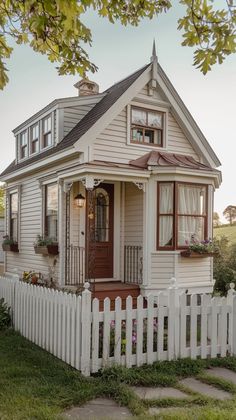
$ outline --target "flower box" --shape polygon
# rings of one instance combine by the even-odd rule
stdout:
[[[195,258],[200,258],[213,257],[218,254],[215,252],[208,252],[202,253],[194,251],[186,250],[185,251],[181,251],[180,255],[182,256],[180,257]]]
[[[2,249],[5,251],[16,252],[18,253],[19,252],[18,245],[17,243],[11,244],[4,244],[3,242],[2,247]]]
[[[59,251],[58,250],[58,244],[51,244],[49,245],[35,245],[34,248],[36,254],[47,255],[58,255]]]

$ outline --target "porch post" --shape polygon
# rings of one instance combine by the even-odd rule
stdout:
[[[156,227],[155,217],[156,201],[155,189],[153,180],[149,179],[148,183],[144,186],[146,187],[143,196],[143,286],[151,286],[151,253],[154,248]]]
[[[63,180],[59,180],[59,197],[58,204],[59,202],[58,221],[58,243],[60,244],[59,251],[60,251],[59,256],[59,271],[58,282],[60,286],[64,285],[65,283],[65,258],[66,254],[65,243],[65,208],[66,194],[64,190],[64,184]]]

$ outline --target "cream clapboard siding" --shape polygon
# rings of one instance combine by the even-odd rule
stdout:
[[[191,259],[179,257],[178,266],[178,275],[179,283],[194,283],[195,285],[199,282],[208,282],[213,279],[211,275],[212,269],[211,271],[211,266],[212,258],[205,258]]]
[[[94,148],[94,159],[98,160],[123,163],[127,164],[130,160],[135,159],[157,148],[152,147],[148,147],[131,144],[127,144],[127,134],[129,123],[127,125],[127,108],[125,108],[107,127],[101,134],[99,134],[95,141]],[[170,112],[168,112],[167,125],[167,151],[181,154],[190,155],[199,161],[199,158],[179,126]],[[142,106],[141,99],[146,100],[145,104],[147,105],[148,95],[147,87],[144,87],[137,96],[140,101],[140,106]],[[153,97],[152,100],[153,105]]]
[[[95,103],[92,104],[84,105],[69,107],[64,108],[64,136],[69,132],[70,132],[75,125],[92,109],[95,104]]]
[[[5,269],[7,272],[14,273],[16,269],[20,272],[31,270],[42,273],[46,276],[48,275],[48,271],[53,262],[54,257],[47,257],[35,254],[33,245],[38,234],[42,234],[42,226],[41,228],[43,207],[42,200],[42,192],[39,183],[38,178],[48,176],[51,172],[52,179],[57,170],[62,169],[66,166],[62,163],[52,168],[38,172],[33,176],[25,178],[17,183],[21,185],[20,200],[20,215],[19,219],[20,223],[20,236],[19,240],[20,246],[20,250],[19,254],[16,253],[6,252],[6,264]],[[58,276],[59,262],[57,262],[55,269],[55,275]],[[73,159],[70,163],[72,166],[78,163],[77,159]],[[14,184],[8,184],[9,190],[14,189]],[[7,224],[9,227],[8,212],[8,206],[6,210],[7,218]],[[57,260],[60,258],[56,256]]]
[[[125,207],[124,230],[124,245],[131,245],[142,246],[143,240],[143,192],[138,189],[135,185],[130,183],[125,183]]]
[[[156,253],[152,253],[151,256],[151,284],[159,289],[167,288],[170,284],[170,279],[175,276],[175,254],[173,253],[169,253],[164,251],[162,252]]]

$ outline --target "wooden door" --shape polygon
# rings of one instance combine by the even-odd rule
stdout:
[[[113,235],[114,231],[113,227],[114,223],[114,184],[107,184],[103,183],[96,187],[94,193],[94,237],[95,241],[89,245],[88,250],[93,250],[94,253],[92,273],[92,278],[113,278]]]

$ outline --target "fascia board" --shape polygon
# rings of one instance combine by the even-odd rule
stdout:
[[[11,181],[11,180],[25,175],[26,174],[28,175],[30,172],[38,170],[44,167],[52,164],[58,161],[68,157],[71,157],[76,154],[75,150],[72,148],[68,149],[63,151],[63,152],[53,155],[49,157],[33,163],[24,167],[23,168],[18,170],[2,176],[1,179],[2,182],[6,182]]]
[[[122,110],[132,100],[136,94],[138,90],[139,90],[149,82],[151,78],[150,69],[151,71],[152,63],[147,68],[139,77],[120,97],[93,125],[78,141],[74,143],[74,147],[77,151],[81,151],[84,146],[86,147],[92,144],[96,138],[106,127]]]
[[[117,181],[119,177],[125,177],[129,179],[142,180],[144,181],[149,179],[150,175],[151,175],[149,171],[128,170],[120,168],[113,168],[95,167],[91,168],[91,167],[87,165],[83,165],[77,169],[72,171],[68,170],[60,173],[57,179],[64,179],[69,180],[78,179],[79,176],[93,175],[95,179],[96,178],[101,178],[101,176],[106,176],[106,178],[112,180],[117,179]]]
[[[157,80],[159,85],[161,89],[173,108],[172,113],[173,111],[174,117],[178,117],[178,122],[187,135],[188,139],[192,142],[192,144],[196,151],[198,150],[203,158],[204,158],[211,167],[217,167],[221,165],[221,164],[215,153],[199,128],[191,115],[175,90],[173,86],[163,71],[160,66],[158,67]]]
[[[221,172],[217,170],[209,171],[199,170],[195,170],[186,168],[172,167],[159,167],[155,169],[150,167],[150,171],[152,168],[152,174],[155,175],[159,176],[170,175],[181,175],[193,177],[198,177],[204,179],[209,179],[214,180],[215,186],[217,188],[219,187],[222,181],[222,179]]]

